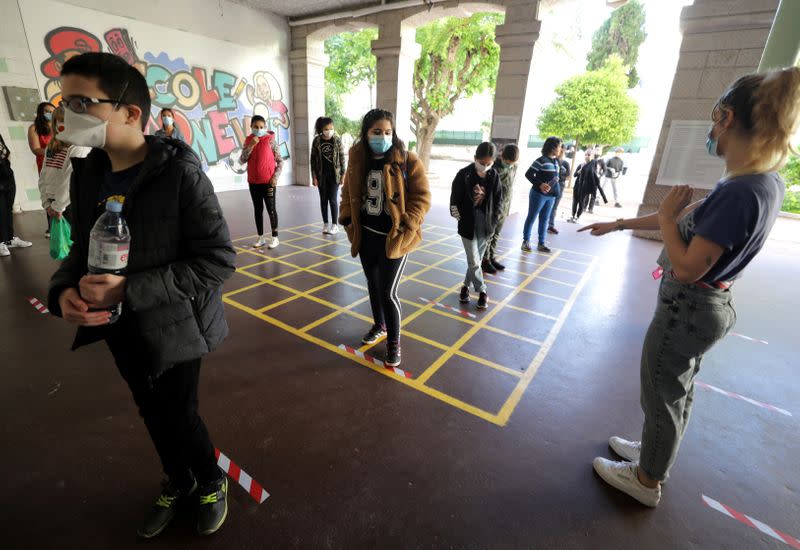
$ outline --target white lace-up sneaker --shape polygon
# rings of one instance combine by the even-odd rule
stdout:
[[[323,227],[322,233],[325,234],[330,234],[330,225],[327,223],[325,223]]]
[[[331,235],[335,235],[338,234],[339,230],[338,224],[331,224],[331,226],[329,230],[329,234]]]
[[[645,487],[639,480],[637,476],[637,464],[629,462],[616,462],[600,457],[596,457],[593,462],[594,469],[602,479],[615,488],[627,494],[646,506],[651,507],[656,507],[660,501],[661,495],[661,487],[651,488]]]
[[[641,442],[635,441],[630,441],[613,435],[608,442],[610,448],[618,455],[628,461],[638,463],[639,461],[641,449]]]
[[[276,248],[279,244],[279,240],[277,236],[273,236],[270,241],[268,245],[268,249],[272,249]]]
[[[4,257],[12,255],[5,243],[0,243],[0,257]]]
[[[253,246],[253,248],[260,248],[266,245],[267,241],[265,237],[263,236],[259,236],[258,240],[256,242]]]
[[[32,242],[27,241],[23,240],[16,236],[14,236],[11,241],[7,243],[8,248],[24,248],[32,246]]]

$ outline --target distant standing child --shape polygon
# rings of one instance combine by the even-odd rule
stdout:
[[[626,173],[627,169],[621,156],[625,149],[619,147],[615,149],[615,155],[607,161],[604,176],[603,189],[608,182],[611,183],[615,205],[616,208],[620,208],[623,206],[619,203],[617,184],[617,179]]]
[[[324,225],[322,233],[334,235],[338,233],[338,199],[339,187],[345,172],[345,157],[341,138],[336,134],[332,119],[327,117],[319,117],[315,124],[316,135],[312,144],[310,159],[313,181],[313,185],[319,189],[322,216]],[[331,224],[328,223],[328,212],[330,208]]]
[[[483,142],[477,148],[473,163],[459,170],[453,181],[450,202],[450,214],[458,220],[458,233],[461,237],[468,265],[458,301],[465,304],[470,302],[469,287],[471,283],[479,296],[477,309],[486,309],[488,305],[487,287],[481,268],[481,260],[484,256],[490,239],[493,235],[499,218],[502,199],[502,192],[499,175],[492,168],[497,150],[491,142]]]
[[[548,233],[559,235],[559,232],[555,226],[555,220],[557,213],[558,207],[562,198],[570,168],[570,164],[565,158],[565,152],[562,146],[561,153],[558,158],[559,166],[559,191],[550,214],[548,229]]]
[[[73,170],[72,163],[72,158],[84,158],[91,152],[92,148],[67,144],[58,139],[58,135],[64,130],[64,107],[58,107],[54,112],[52,123],[52,139],[47,146],[44,164],[39,179],[39,188],[43,207],[51,218],[60,219],[64,216],[71,225],[73,221],[70,212],[70,182]]]
[[[493,274],[500,270],[504,270],[505,266],[496,260],[496,249],[505,220],[509,214],[513,191],[513,185],[516,177],[519,157],[519,148],[514,144],[507,144],[503,149],[502,153],[493,166],[499,177],[501,192],[501,199],[497,206],[498,218],[493,232],[489,237],[485,255],[483,260],[482,271]]]
[[[542,149],[542,156],[535,160],[525,175],[532,185],[529,194],[529,210],[524,224],[523,235],[522,252],[532,252],[530,241],[533,224],[539,217],[538,234],[538,251],[548,253],[552,250],[546,246],[545,238],[552,208],[559,191],[559,182],[560,164],[558,160],[562,146],[562,139],[552,136],[546,139]]]
[[[251,120],[251,126],[252,134],[246,138],[241,158],[241,162],[248,164],[248,182],[253,205],[258,238],[253,248],[260,248],[266,245],[270,249],[274,249],[279,245],[278,232],[278,217],[276,209],[276,185],[282,169],[283,161],[275,137],[275,133],[267,130],[265,119],[259,115],[254,115]],[[263,209],[266,204],[272,231],[272,237],[268,244],[264,234]]]
[[[162,122],[162,128],[156,131],[154,135],[163,138],[170,138],[185,141],[183,134],[177,125],[175,125],[174,114],[172,110],[173,109],[165,108],[160,111],[160,118]]]

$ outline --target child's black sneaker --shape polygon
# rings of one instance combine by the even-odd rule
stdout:
[[[497,259],[492,258],[490,261],[496,270],[501,271],[505,269],[505,266],[496,260]]]
[[[537,251],[545,253],[550,253],[551,251],[551,249],[547,246],[544,244],[539,244],[537,247]]]
[[[479,294],[479,298],[477,304],[477,308],[480,309],[486,309],[488,306],[488,297],[486,292],[482,292]]]
[[[142,526],[137,530],[137,534],[142,538],[148,539],[153,538],[160,534],[169,524],[173,519],[176,513],[178,504],[186,497],[194,493],[197,488],[197,484],[194,480],[191,489],[182,490],[173,485],[170,481],[162,481],[162,491],[153,507],[148,513]]]
[[[483,259],[481,267],[483,272],[485,272],[490,274],[494,274],[498,271],[497,270],[494,266],[488,259]]]
[[[364,344],[370,344],[375,343],[379,339],[386,334],[386,329],[380,325],[376,324],[362,337],[361,342]]]
[[[461,291],[460,289],[459,301],[460,303],[465,304],[469,303],[470,299],[469,290],[467,286],[462,286]]]
[[[387,352],[385,361],[385,365],[389,367],[396,367],[400,365],[401,361],[401,351],[400,346],[398,342],[387,342]]]
[[[201,535],[209,535],[214,533],[221,527],[225,520],[228,512],[227,497],[228,482],[227,477],[223,476],[220,480],[209,484],[198,489],[198,499],[199,504],[197,514],[197,532]]]

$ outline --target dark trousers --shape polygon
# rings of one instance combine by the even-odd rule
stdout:
[[[331,219],[332,223],[337,223],[338,217],[338,198],[339,186],[335,180],[319,180],[318,189],[320,197],[321,210],[323,221],[326,225],[329,221],[328,214],[328,209],[330,209]]]
[[[402,311],[401,304],[397,294],[397,289],[407,260],[407,256],[397,259],[390,259],[386,257],[386,236],[375,233],[362,226],[360,248],[359,255],[368,285],[369,298],[375,324],[385,326],[387,331],[387,342],[399,343]]]
[[[220,479],[223,475],[216,462],[215,450],[205,425],[198,412],[198,384],[201,358],[175,365],[153,381],[145,374],[148,369],[140,347],[132,345],[128,331],[120,330],[122,326],[113,328],[107,343],[121,375],[128,385],[161,461],[164,472],[175,485],[181,488],[190,488],[195,478],[199,485],[205,485]]]
[[[272,236],[278,236],[278,218],[276,208],[276,190],[275,186],[268,184],[254,184],[250,183],[249,187],[251,198],[253,203],[256,228],[259,236],[264,235],[263,210],[265,204],[268,213],[272,230]]]
[[[9,241],[14,237],[13,216],[13,207],[16,191],[15,181],[12,176],[10,179],[0,182],[0,243],[5,243]]]
[[[563,196],[564,190],[565,182],[559,182],[559,192],[555,200],[550,216],[549,223],[548,227],[553,228],[555,227],[555,221],[558,207]]]

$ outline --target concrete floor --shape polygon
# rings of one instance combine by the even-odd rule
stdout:
[[[237,484],[230,485],[230,516],[223,529],[211,539],[197,538],[187,513],[149,546],[209,548],[560,548],[781,548],[776,540],[703,504],[703,494],[787,534],[800,537],[800,444],[797,438],[800,388],[796,340],[800,255],[795,245],[772,241],[733,291],[739,319],[736,332],[769,344],[730,335],[705,357],[700,381],[786,410],[789,415],[706,389],[698,389],[693,419],[659,509],[649,510],[603,484],[591,470],[593,456],[612,456],[605,443],[609,434],[637,437],[643,420],[638,403],[638,355],[655,300],[657,285],[650,276],[659,245],[618,233],[599,240],[565,231],[550,241],[560,252],[561,280],[577,287],[529,277],[546,258],[523,257],[516,246],[522,220],[515,216],[505,225],[510,266],[520,270],[490,292],[492,300],[550,315],[544,318],[497,305],[467,321],[425,310],[407,325],[417,338],[405,337],[403,366],[414,377],[406,380],[335,349],[340,344],[354,345],[367,325],[365,303],[322,323],[321,317],[337,312],[318,300],[342,307],[364,297],[357,267],[342,257],[313,268],[339,278],[354,272],[349,285],[340,281],[305,298],[252,315],[293,293],[272,283],[293,261],[311,266],[319,253],[340,256],[347,251],[336,243],[312,253],[286,245],[264,258],[243,251],[237,262],[251,274],[237,273],[226,286],[231,337],[204,362],[200,406],[217,447],[270,492],[271,496],[260,506]],[[25,298],[43,298],[54,263],[48,256],[40,212],[17,216],[18,233],[36,244],[0,261],[0,407],[2,411],[0,470],[7,472],[0,524],[7,548],[124,548],[138,546],[134,529],[157,494],[161,468],[126,388],[103,345],[67,352],[74,330],[58,319],[38,314]],[[425,242],[442,241],[416,256],[407,273],[430,284],[409,280],[400,286],[407,318],[428,306],[418,299],[426,290],[446,305],[457,302],[441,289],[459,284],[459,275],[425,267],[455,253],[442,267],[458,272],[462,257],[442,198],[438,194]],[[299,228],[282,232],[281,239],[307,249],[326,245],[311,224],[318,222],[318,201],[314,189],[280,188],[278,201],[282,226]],[[245,191],[220,195],[234,238],[253,235],[249,199]],[[286,276],[285,286],[308,290],[321,280],[306,271]],[[528,381],[515,404],[508,401],[522,379]],[[542,347],[500,331],[544,342]],[[560,294],[556,307],[543,295]],[[382,345],[366,352],[382,358]],[[464,345],[449,358],[452,343]]]

